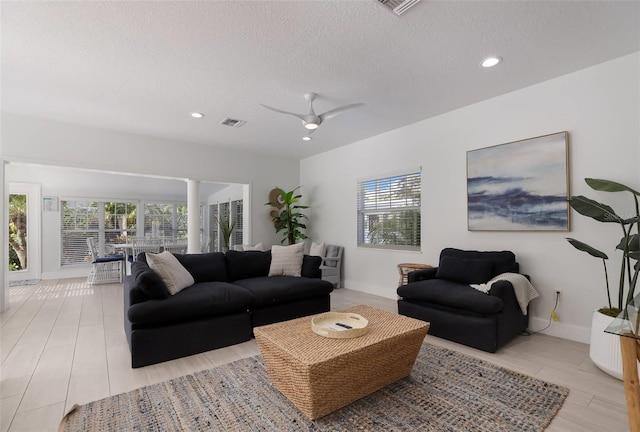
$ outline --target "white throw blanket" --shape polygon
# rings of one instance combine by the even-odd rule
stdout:
[[[527,316],[527,307],[530,301],[538,297],[539,295],[535,289],[524,275],[517,273],[504,273],[495,277],[485,284],[472,284],[471,287],[484,293],[488,293],[493,283],[499,281],[504,280],[509,282],[512,284],[516,298],[523,314]]]

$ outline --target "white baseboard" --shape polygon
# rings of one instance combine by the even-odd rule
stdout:
[[[543,334],[554,336],[570,340],[588,344],[590,343],[590,328],[566,323],[552,321],[548,329],[541,332]],[[528,331],[535,332],[545,327],[549,324],[549,319],[530,317]]]

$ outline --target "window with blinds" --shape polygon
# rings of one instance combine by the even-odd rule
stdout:
[[[83,263],[90,259],[90,255],[86,241],[88,237],[94,238],[98,249],[101,254],[105,254],[106,244],[124,242],[128,236],[135,236],[136,230],[136,202],[107,202],[69,199],[70,200],[61,200],[61,266]]]
[[[187,226],[188,222],[187,211],[187,206],[183,204],[157,203],[144,203],[144,234],[156,235],[162,237],[183,238],[187,238]],[[158,230],[154,234],[154,226]]]
[[[232,220],[235,224],[234,229],[232,233],[232,238],[231,245],[243,245],[243,200],[237,200],[231,202]]]
[[[420,250],[421,228],[421,173],[419,171],[382,178],[359,181],[357,185],[357,228],[358,246],[407,250]]]
[[[210,220],[209,229],[209,233],[210,251],[212,252],[221,250],[219,244],[219,237],[218,235],[219,229],[217,221],[218,219],[218,205],[209,205],[209,216]]]

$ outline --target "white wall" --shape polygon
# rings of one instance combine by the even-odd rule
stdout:
[[[297,160],[218,149],[212,147],[77,125],[3,112],[2,121],[0,157],[10,162],[24,162],[75,168],[101,170],[109,172],[134,173],[185,179],[189,178],[209,182],[241,183],[250,185],[250,198],[247,205],[254,210],[251,214],[251,229],[256,238],[267,239],[271,244],[277,239],[265,204],[269,191],[277,185],[288,187],[296,187],[299,179],[299,166]],[[160,198],[173,194],[177,197],[179,192],[167,183],[162,183],[159,188],[152,178],[149,182],[135,177],[125,178],[123,188],[120,180],[113,182],[93,173],[73,171],[72,189],[67,177],[48,176],[46,180],[33,171],[23,176],[9,164],[5,177],[5,181],[42,182],[42,192],[44,196],[78,196],[114,198],[134,198],[140,190]],[[59,249],[59,238],[56,244],[43,243],[43,257],[49,248]],[[43,260],[43,270],[52,268],[52,262]],[[42,223],[52,228],[56,222],[46,219]],[[186,195],[186,184],[178,182],[180,190]],[[58,213],[42,215],[48,218],[60,217]]]
[[[558,310],[560,321],[553,324],[548,333],[587,342],[592,311],[606,302],[601,262],[573,249],[563,238],[571,236],[601,247],[613,256],[619,228],[606,226],[572,213],[572,232],[468,232],[467,227],[466,186],[466,151],[567,130],[570,135],[570,181],[572,194],[581,194],[612,203],[612,194],[595,194],[582,180],[586,177],[610,178],[640,188],[640,84],[640,53],[628,56],[467,107],[322,154],[302,160],[300,166],[300,184],[305,185],[309,198],[310,235],[314,240],[345,245],[345,287],[396,299],[397,277],[396,264],[402,262],[422,262],[437,265],[439,253],[443,247],[485,250],[513,250],[520,262],[522,272],[530,274],[541,297],[532,303],[530,328],[535,331],[547,324],[556,288],[564,291]],[[356,248],[356,180],[409,169],[422,165],[422,252],[416,253]],[[630,197],[621,196],[614,201],[622,205],[621,212],[631,212]],[[615,274],[617,266],[613,261],[609,271]]]

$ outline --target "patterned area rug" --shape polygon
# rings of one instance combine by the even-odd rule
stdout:
[[[568,389],[517,373],[478,359],[425,343],[410,376],[329,415],[314,421],[307,420],[289,401],[270,385],[266,370],[258,356],[142,388],[80,406],[62,421],[60,429],[67,432],[84,431],[305,431],[479,431],[543,431],[561,407],[568,394]]]

